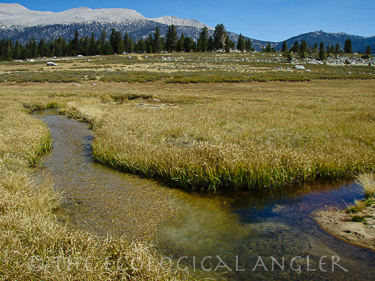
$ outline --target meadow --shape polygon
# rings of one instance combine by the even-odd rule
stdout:
[[[174,187],[199,190],[281,188],[285,185],[322,179],[353,178],[361,173],[373,172],[375,165],[375,84],[373,77],[374,68],[366,65],[350,66],[308,65],[309,71],[296,70],[281,57],[265,54],[193,54],[159,54],[148,55],[115,56],[57,60],[58,66],[47,67],[44,60],[33,62],[6,62],[0,64],[0,225],[1,229],[0,278],[5,280],[24,279],[87,279],[91,280],[112,279],[181,279],[179,273],[173,270],[139,271],[131,269],[130,263],[133,257],[156,261],[161,257],[149,245],[113,238],[102,240],[90,234],[77,231],[58,224],[53,213],[62,197],[53,190],[53,183],[47,176],[43,184],[36,184],[32,175],[32,167],[38,165],[41,156],[53,146],[47,126],[27,114],[36,109],[58,108],[62,114],[90,124],[94,131],[93,154],[97,161],[118,169],[150,178],[156,178]],[[37,256],[46,261],[49,256],[76,257],[83,260],[95,256],[90,272],[79,267],[61,268],[46,266],[31,271],[29,258]],[[125,256],[129,257],[123,264],[128,270],[120,270],[114,265],[109,271],[102,264],[107,256],[115,258]]]

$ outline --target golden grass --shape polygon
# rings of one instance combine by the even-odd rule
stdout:
[[[314,80],[308,83],[287,83],[277,82],[230,84],[167,84],[163,82],[145,83],[107,83],[82,80],[79,86],[69,83],[1,83],[0,96],[0,248],[0,279],[10,280],[49,279],[57,280],[152,279],[168,280],[181,278],[178,271],[156,268],[154,272],[144,268],[138,271],[131,270],[131,261],[140,258],[158,263],[161,257],[149,245],[109,238],[103,241],[90,234],[75,231],[56,222],[52,211],[58,206],[60,197],[53,190],[53,184],[48,178],[41,184],[32,182],[29,167],[36,164],[41,154],[50,148],[51,138],[45,125],[26,114],[26,109],[41,109],[55,107],[93,124],[95,132],[94,153],[98,160],[127,171],[161,179],[174,186],[201,189],[278,187],[290,182],[326,178],[352,177],[356,174],[374,170],[374,85],[374,80],[346,80],[334,81]],[[120,64],[116,56],[82,63],[86,71],[92,65],[107,68],[134,67],[123,58]],[[135,59],[140,71],[154,70],[168,73],[178,65]],[[36,63],[26,67],[22,64],[5,64],[0,66],[0,72],[9,72],[16,68],[24,70],[38,71],[41,65]],[[207,65],[203,63],[186,64],[179,62],[180,71],[206,71]],[[223,64],[228,71],[239,64],[233,61],[226,65],[222,56],[221,61],[212,63],[213,68],[220,69]],[[272,66],[260,65],[245,65],[245,69],[261,72]],[[116,97],[133,96],[153,96],[148,100],[120,100]],[[72,265],[77,259],[90,262],[90,271],[78,261],[79,266]],[[61,63],[59,71],[69,70],[73,63]],[[120,258],[121,267],[117,268],[116,263]],[[104,265],[109,256],[109,268]],[[57,265],[56,256],[63,262]]]
[[[365,192],[365,197],[368,198],[374,198],[375,196],[375,178],[374,174],[370,173],[366,173],[358,176],[356,181],[357,181],[358,184],[364,188]]]
[[[218,188],[230,189],[276,187],[297,181],[313,180],[317,178],[349,178],[356,174],[374,169],[374,138],[375,128],[372,120],[362,118],[373,111],[374,105],[373,95],[369,87],[373,83],[349,83],[313,83],[293,85],[280,83],[270,84],[264,87],[250,84],[233,85],[222,90],[225,94],[209,94],[202,85],[199,87],[203,97],[199,100],[199,94],[192,95],[197,99],[191,103],[181,94],[174,95],[174,103],[163,104],[163,95],[160,103],[135,102],[114,106],[102,120],[96,134],[93,146],[94,155],[99,161],[129,172],[162,179],[170,185],[186,188],[214,190]],[[360,91],[355,87],[362,87]]]
[[[48,129],[42,122],[31,117],[20,104],[8,103],[0,103],[0,197],[0,280],[157,280],[181,280],[181,272],[176,271],[154,250],[152,246],[136,242],[126,241],[120,238],[108,238],[104,240],[90,234],[73,230],[58,223],[52,212],[59,206],[61,196],[54,191],[51,179],[47,175],[39,183],[33,182],[29,167],[35,165],[41,154],[51,147],[51,139]]]

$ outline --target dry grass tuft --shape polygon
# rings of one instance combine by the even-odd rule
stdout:
[[[365,173],[367,174],[362,174],[357,177],[357,183],[364,188],[365,192],[365,197],[367,198],[371,198],[375,197],[375,178],[374,174],[370,173]]]

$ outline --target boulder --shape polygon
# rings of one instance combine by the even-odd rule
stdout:
[[[303,70],[306,68],[304,66],[300,65],[295,65],[294,68],[299,70]]]

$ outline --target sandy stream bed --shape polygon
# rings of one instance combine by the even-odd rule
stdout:
[[[347,242],[364,247],[370,249],[375,250],[375,203],[373,205],[364,209],[360,212],[354,214],[348,213],[344,210],[342,210],[335,208],[328,208],[325,210],[321,210],[317,211],[314,215],[315,220],[320,224],[320,226],[331,234]],[[366,224],[362,222],[356,222],[350,221],[353,215],[365,217]]]

